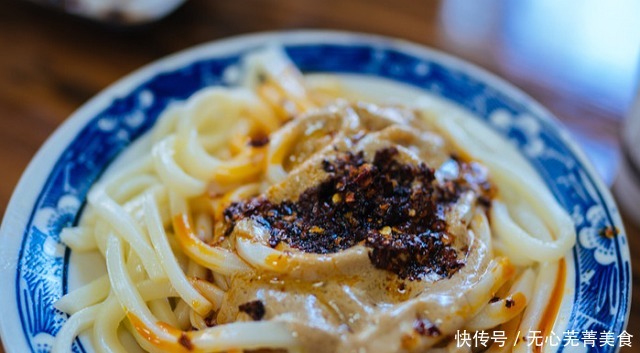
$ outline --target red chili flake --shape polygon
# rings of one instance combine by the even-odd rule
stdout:
[[[217,323],[217,319],[214,311],[213,311],[204,319],[205,323],[208,327],[212,327],[216,325]]]
[[[249,145],[253,147],[260,147],[264,146],[270,142],[269,137],[265,135],[265,136],[252,137],[249,142]]]
[[[416,319],[414,323],[413,328],[417,333],[423,336],[425,336],[436,337],[441,335],[441,331],[434,325],[427,321],[422,319]]]
[[[266,312],[263,302],[260,300],[255,300],[240,305],[238,310],[247,314],[255,321],[261,321],[264,316]]]
[[[178,340],[178,343],[184,347],[189,351],[192,351],[194,347],[193,344],[187,334],[183,332]]]
[[[509,298],[505,302],[505,306],[506,308],[510,308],[516,304],[514,300]]]
[[[345,201],[348,203],[351,203],[355,201],[355,194],[352,192],[348,192],[346,195]]]
[[[482,206],[488,209],[489,208],[491,207],[492,201],[490,197],[483,195],[482,195],[478,197],[478,203]]]
[[[492,297],[489,301],[489,303],[494,303],[500,300],[500,298],[496,296]]]

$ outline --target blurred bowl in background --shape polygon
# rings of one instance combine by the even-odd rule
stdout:
[[[186,0],[28,0],[31,2],[59,9],[70,14],[113,25],[121,26],[140,25],[158,20],[166,16],[178,8]]]

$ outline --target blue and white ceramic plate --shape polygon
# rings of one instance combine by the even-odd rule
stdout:
[[[86,198],[87,191],[113,159],[153,125],[159,114],[172,101],[183,100],[205,86],[224,84],[223,71],[246,53],[270,42],[279,42],[299,68],[306,73],[358,74],[384,78],[409,85],[454,104],[483,121],[495,131],[508,138],[533,166],[575,221],[579,241],[567,259],[568,273],[565,295],[559,318],[554,329],[559,336],[566,332],[612,332],[616,337],[624,330],[629,311],[631,275],[629,252],[626,237],[615,203],[583,154],[551,114],[522,92],[483,70],[462,61],[426,48],[398,40],[350,33],[304,31],[252,35],[206,44],[156,62],[123,79],[87,103],[64,123],[39,151],[27,169],[13,195],[0,230],[0,326],[4,345],[7,353],[46,352],[50,351],[52,339],[66,319],[66,315],[54,309],[53,304],[68,289],[70,252],[59,241],[60,230],[76,221]],[[554,351],[583,351],[616,352],[620,342],[616,339],[615,344],[566,346],[560,343]],[[73,352],[92,352],[89,342],[77,341]],[[602,237],[602,230],[609,226],[620,231],[616,237]]]

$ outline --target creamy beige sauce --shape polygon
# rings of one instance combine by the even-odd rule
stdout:
[[[279,274],[262,271],[233,277],[215,321],[219,324],[252,319],[237,308],[244,303],[260,299],[266,310],[264,320],[285,321],[309,352],[388,352],[423,351],[443,340],[447,340],[493,296],[500,285],[514,273],[507,263],[493,264],[489,241],[469,231],[469,222],[478,208],[476,192],[468,191],[453,205],[443,206],[448,232],[464,266],[449,278],[427,275],[421,280],[402,279],[392,272],[374,267],[369,259],[370,250],[360,245],[324,257],[332,266],[310,262],[300,263]],[[299,136],[289,149],[291,157],[286,164],[287,178],[271,187],[264,194],[271,201],[295,200],[305,190],[322,182],[327,176],[322,167],[322,161],[330,160],[343,150],[363,151],[369,160],[381,148],[392,146],[400,151],[397,158],[404,163],[424,163],[440,172],[435,174],[444,182],[447,174],[457,173],[447,169],[447,162],[455,151],[413,111],[365,104],[354,105],[342,104],[326,110],[311,113],[290,123],[277,133]],[[265,243],[266,230],[257,222],[248,220],[230,236],[252,237],[252,241]],[[294,253],[301,251],[279,244],[280,249]],[[314,254],[302,254],[307,257],[322,257]]]

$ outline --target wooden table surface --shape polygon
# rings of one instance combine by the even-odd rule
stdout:
[[[374,33],[402,38],[430,46],[463,58],[479,65],[515,84],[541,102],[562,120],[582,145],[607,183],[612,183],[618,162],[618,132],[620,123],[632,100],[637,74],[639,37],[628,33],[640,33],[633,15],[640,12],[638,4],[614,5],[586,5],[582,8],[571,7],[553,1],[513,2],[498,0],[475,2],[452,0],[446,2],[406,0],[345,0],[235,1],[191,0],[168,17],[154,24],[132,28],[103,25],[79,19],[28,3],[14,0],[0,1],[0,155],[0,210],[3,214],[14,187],[30,159],[45,140],[70,114],[91,97],[118,79],[143,65],[169,54],[197,44],[239,34],[261,31],[303,28],[338,29]],[[635,289],[628,330],[638,341],[628,352],[640,352],[640,293]],[[632,256],[640,250],[639,229],[628,225],[627,230]],[[634,280],[640,273],[640,263],[633,262]]]

